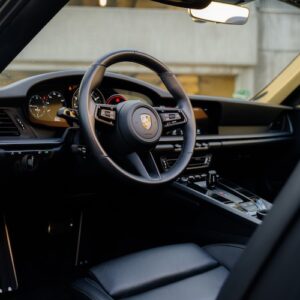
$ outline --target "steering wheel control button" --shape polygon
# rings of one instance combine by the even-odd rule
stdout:
[[[162,112],[161,117],[164,122],[169,122],[174,121],[181,120],[181,117],[179,113],[163,113]]]
[[[116,118],[116,112],[111,110],[106,109],[102,109],[100,112],[100,116],[107,119],[111,120],[115,120]]]
[[[165,128],[169,128],[169,127],[182,125],[186,123],[188,121],[187,120],[184,114],[181,109],[167,108],[159,107],[161,108],[157,108],[157,110],[159,114]]]
[[[116,111],[115,106],[109,105],[101,104],[97,106],[96,111],[96,120],[98,120],[100,122],[113,126],[115,121],[116,121]]]

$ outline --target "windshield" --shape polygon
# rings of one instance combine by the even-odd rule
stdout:
[[[272,0],[262,0],[248,5],[251,11],[248,23],[243,26],[224,25],[193,22],[185,9],[168,6],[147,0],[71,0],[31,42],[0,76],[0,87],[29,76],[47,72],[75,68],[87,68],[92,61],[108,52],[123,49],[136,49],[152,55],[167,64],[178,77],[187,92],[193,94],[250,99],[276,77],[300,52],[300,10],[292,6]],[[158,78],[146,69],[133,64],[120,64],[113,67],[112,71],[125,74],[162,86]]]

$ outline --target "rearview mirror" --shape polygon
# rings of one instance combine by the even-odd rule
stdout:
[[[192,18],[194,22],[210,22],[226,24],[237,25],[243,25],[247,23],[249,15],[249,9],[245,7],[234,5],[216,2],[211,2],[206,8],[202,9],[189,9],[189,13]]]

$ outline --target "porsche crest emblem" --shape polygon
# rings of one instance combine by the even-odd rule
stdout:
[[[149,130],[152,126],[152,120],[150,115],[146,114],[141,114],[141,117],[140,115],[142,126],[147,130]]]

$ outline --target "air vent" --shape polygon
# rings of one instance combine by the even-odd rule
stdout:
[[[18,129],[11,118],[4,109],[0,109],[0,138],[1,136],[10,137],[15,136],[19,136],[20,134]]]
[[[272,123],[269,129],[270,131],[279,132],[291,132],[291,129],[289,119],[287,115],[281,115],[279,118]]]

